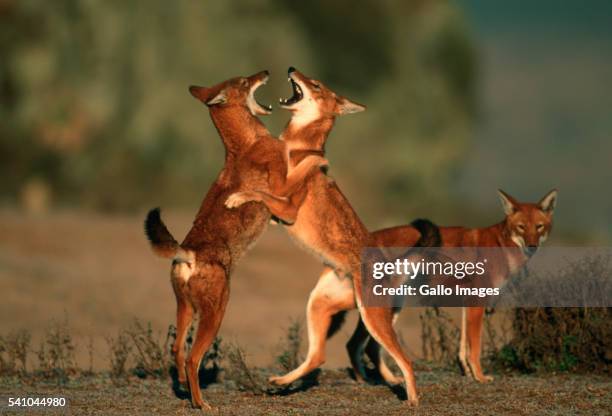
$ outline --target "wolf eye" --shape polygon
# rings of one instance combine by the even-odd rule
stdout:
[[[248,86],[248,80],[245,78],[241,78],[240,82],[241,86],[245,87]]]
[[[543,230],[544,226],[542,223],[536,225],[536,230],[539,232]]]
[[[525,231],[525,227],[524,224],[519,224],[518,223],[517,228],[520,232],[524,232]]]
[[[311,84],[314,89],[316,90],[320,90],[320,84],[319,84],[316,82],[312,82]]]

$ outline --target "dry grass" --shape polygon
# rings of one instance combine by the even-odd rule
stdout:
[[[84,375],[93,375],[94,371],[94,360],[95,350],[94,345],[93,336],[89,336],[88,338],[88,342],[86,346],[87,350],[88,362],[88,366],[86,370],[84,371]]]
[[[425,360],[439,363],[445,365],[451,365],[455,363],[458,355],[460,329],[454,322],[447,312],[438,308],[426,308],[420,313],[421,327],[422,355]]]
[[[75,358],[76,346],[73,339],[72,332],[67,320],[60,321],[52,321],[36,353],[38,360],[38,367],[36,371],[39,377],[48,378],[55,378],[58,383],[66,383],[69,376],[76,374],[78,370]]]
[[[224,375],[225,380],[229,381],[233,384],[241,391],[248,392],[257,395],[265,394],[267,390],[267,383],[263,375],[247,363],[246,353],[238,344],[230,343],[225,348],[222,355],[226,364]]]
[[[163,342],[160,334],[154,332],[150,323],[144,324],[139,320],[135,319],[125,332],[131,341],[133,346],[134,360],[135,364],[134,369],[134,374],[142,378],[147,377],[159,377],[166,373],[169,366],[168,355],[163,352],[167,350],[168,336]]]
[[[107,342],[109,351],[110,373],[113,380],[118,381],[126,377],[127,375],[127,366],[133,347],[127,334],[120,330],[116,337],[107,336]]]
[[[135,318],[129,326],[119,331],[115,337],[107,337],[109,353],[110,375],[117,382],[125,381],[128,376],[133,374],[141,378],[153,377],[158,378],[166,375],[170,367],[172,358],[170,352],[173,336],[173,326],[170,326],[164,341],[160,333],[156,333],[152,328],[151,323],[145,323]]]
[[[172,340],[171,329],[164,344],[148,324],[136,321],[115,336],[108,338],[110,350],[109,372],[71,371],[70,357],[75,349],[67,323],[59,323],[49,329],[44,348],[46,359],[48,369],[43,375],[39,369],[33,375],[25,372],[28,353],[28,333],[12,333],[2,337],[4,367],[12,369],[0,376],[0,395],[59,395],[68,397],[72,412],[111,415],[130,413],[137,414],[187,414],[191,412],[187,396],[179,394],[169,387],[167,377],[157,377]],[[237,344],[223,344],[217,339],[203,361],[203,367],[221,370],[224,376],[221,380],[211,379],[203,385],[205,399],[218,408],[219,414],[254,415],[314,414],[318,415],[367,414],[405,414],[408,410],[396,391],[384,385],[356,384],[344,370],[325,370],[318,373],[316,382],[303,384],[298,389],[273,389],[268,386],[265,377],[273,369],[253,367],[249,364],[245,350]],[[418,412],[427,415],[491,413],[503,415],[526,414],[606,414],[612,404],[612,383],[609,377],[595,376],[541,374],[526,376],[510,374],[499,377],[491,384],[481,385],[446,369],[417,362],[417,378],[422,404]],[[296,320],[286,331],[284,357],[298,357],[300,326]],[[435,321],[450,326],[451,320],[441,311],[432,310],[424,319],[431,327]],[[457,344],[450,334],[454,330],[450,327],[426,339],[443,339],[448,343]],[[441,357],[451,357],[449,345],[431,353]],[[133,375],[147,375],[144,379]]]
[[[300,354],[302,343],[302,339],[303,325],[300,319],[293,318],[287,329],[285,337],[280,344],[280,352],[276,358],[276,362],[285,373],[298,367],[302,363],[303,358]]]
[[[25,330],[19,330],[17,331],[13,331],[4,336],[0,336],[0,375],[4,375],[25,374],[27,370],[27,359],[30,346],[31,336],[29,332]]]

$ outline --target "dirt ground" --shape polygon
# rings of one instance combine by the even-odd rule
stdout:
[[[203,392],[205,398],[214,408],[212,414],[233,415],[393,415],[405,414],[426,415],[609,415],[612,408],[612,381],[609,377],[568,375],[536,376],[503,376],[486,385],[480,385],[453,372],[442,370],[429,370],[417,365],[417,380],[420,391],[421,405],[416,409],[408,407],[407,402],[399,399],[396,391],[384,385],[359,385],[340,370],[324,370],[316,382],[272,395],[256,395],[238,391],[223,383],[211,384]],[[65,387],[39,384],[32,386],[17,386],[8,380],[0,381],[0,395],[4,402],[0,409],[0,414],[24,414],[24,410],[8,411],[5,397],[9,397],[17,390],[23,396],[45,395],[66,397],[69,403],[68,409],[57,410],[56,414],[145,415],[172,415],[201,414],[198,410],[192,409],[188,400],[177,398],[166,380],[136,380],[123,387],[116,387],[108,378],[98,376],[72,381]],[[54,414],[49,410],[41,410],[33,414]]]
[[[70,212],[30,217],[10,211],[0,211],[0,334],[25,328],[32,333],[34,349],[52,320],[67,318],[76,340],[78,366],[88,368],[87,344],[91,337],[94,347],[93,369],[109,371],[109,353],[105,337],[114,334],[134,318],[150,322],[161,337],[165,336],[168,325],[174,321],[174,301],[169,282],[167,261],[155,258],[150,251],[142,230],[143,215],[110,217]],[[489,385],[479,385],[453,372],[417,365],[416,372],[422,406],[415,410],[399,399],[397,391],[383,385],[359,385],[346,375],[347,360],[344,345],[354,326],[354,312],[340,333],[329,342],[327,362],[315,383],[295,386],[292,390],[257,396],[238,390],[227,382],[208,385],[204,391],[204,398],[215,406],[217,414],[234,415],[318,414],[325,415],[365,414],[410,414],[439,415],[446,414],[537,415],[609,414],[612,407],[612,378],[600,376],[569,375],[528,376],[502,375]],[[232,280],[230,304],[220,334],[225,341],[238,343],[248,355],[249,364],[264,368],[271,365],[292,318],[304,318],[306,299],[321,270],[320,264],[293,244],[280,227],[271,227],[259,243],[240,263]],[[123,386],[116,386],[106,375],[74,379],[62,387],[49,383],[22,384],[14,379],[0,379],[0,414],[11,414],[6,407],[6,398],[15,395],[63,395],[70,401],[70,414],[195,414],[187,400],[175,397],[169,379],[151,380],[135,379]],[[410,356],[418,358],[420,354],[419,311],[403,311],[398,326]],[[163,213],[168,225],[177,237],[185,234],[191,224],[191,214]],[[30,414],[22,409],[12,413]],[[30,356],[29,368],[36,358]]]

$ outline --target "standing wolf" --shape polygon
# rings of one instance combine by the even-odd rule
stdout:
[[[498,248],[503,255],[490,256],[488,267],[488,274],[495,273],[503,283],[518,269],[524,266],[538,248],[547,238],[552,228],[554,210],[557,198],[557,191],[553,190],[548,193],[537,203],[520,202],[500,189],[499,194],[506,217],[500,222],[484,228],[438,227],[437,238],[439,247],[481,247]],[[309,350],[305,364],[282,378],[286,382],[305,375],[299,371],[312,357],[318,357],[323,355],[329,325],[320,324],[330,322],[332,315],[355,308],[353,289],[349,282],[338,278],[331,270],[327,269],[321,275],[308,300],[308,316]],[[479,382],[491,381],[491,377],[484,374],[480,363],[482,329],[485,307],[472,306],[462,308],[461,338],[458,359],[464,373]],[[392,374],[380,356],[378,343],[372,339],[360,319],[353,335],[347,344],[348,353],[357,379],[363,378],[362,355],[363,349],[388,383],[396,383],[401,380]],[[380,230],[372,233],[378,244],[390,247],[412,246],[410,240],[415,238],[415,229],[411,226],[402,226]],[[308,367],[309,371],[315,367]]]

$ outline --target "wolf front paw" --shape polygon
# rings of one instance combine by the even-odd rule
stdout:
[[[289,384],[289,383],[284,376],[272,376],[268,378],[268,382],[271,384],[278,386],[281,386]]]
[[[419,405],[419,401],[418,397],[412,397],[414,398],[409,398],[406,403],[410,407],[418,407]]]
[[[488,383],[494,380],[494,377],[489,375],[484,375],[485,374],[475,377],[476,381],[477,381],[480,383]]]
[[[192,407],[196,409],[200,409],[205,412],[214,410],[213,409],[213,408],[210,404],[205,401],[201,399],[193,399],[192,402]]]
[[[237,192],[230,195],[225,202],[225,206],[230,209],[239,207],[245,203],[252,201],[257,201],[261,200],[257,194],[252,192],[245,191],[243,192]]]

